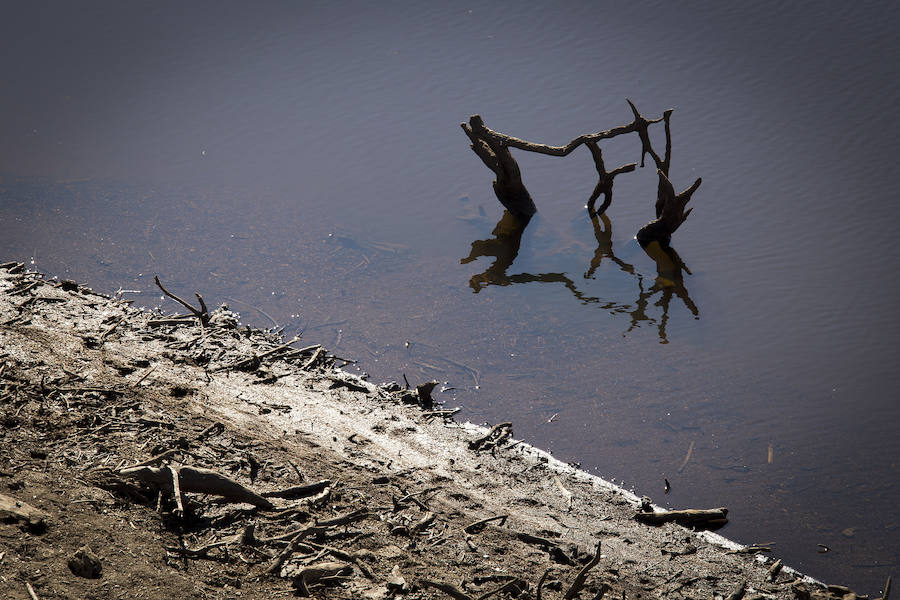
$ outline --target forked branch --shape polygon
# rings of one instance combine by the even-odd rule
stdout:
[[[553,146],[531,142],[495,131],[487,127],[480,115],[474,115],[461,126],[471,142],[471,148],[495,175],[494,190],[498,199],[510,213],[525,222],[536,212],[536,207],[522,180],[521,171],[509,148],[553,156],[566,156],[581,145],[586,145],[591,153],[598,175],[598,182],[588,200],[588,210],[591,215],[604,213],[611,204],[614,178],[619,174],[634,171],[636,164],[630,163],[607,172],[599,141],[637,132],[641,142],[641,166],[645,166],[645,159],[648,154],[656,166],[660,179],[656,204],[656,219],[641,229],[637,237],[643,243],[658,241],[663,245],[668,245],[672,234],[684,221],[690,212],[685,206],[700,183],[700,178],[688,190],[676,195],[669,178],[672,150],[670,122],[673,110],[666,110],[660,118],[648,119],[641,115],[631,100],[626,100],[633,114],[633,121],[629,124],[603,131],[579,136],[562,146]],[[654,149],[649,132],[650,125],[664,122],[665,134],[665,148],[663,157]],[[602,195],[603,201],[599,209],[595,209],[595,204]]]
[[[210,316],[206,305],[202,297],[199,293],[195,293],[199,303],[200,309],[197,309],[181,298],[168,291],[161,283],[158,276],[154,276],[155,283],[161,290],[164,294],[179,303],[186,308],[200,321],[201,327],[206,327],[209,323]]]

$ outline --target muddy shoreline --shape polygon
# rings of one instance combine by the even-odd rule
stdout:
[[[339,369],[348,362],[311,341],[289,341],[269,332],[240,326],[237,314],[217,308],[205,324],[194,315],[164,315],[136,309],[71,282],[50,281],[14,262],[0,266],[0,505],[8,498],[13,508],[0,512],[0,597],[21,598],[273,598],[308,594],[317,598],[633,598],[848,598],[850,589],[819,584],[786,567],[773,571],[774,559],[708,532],[697,532],[674,523],[652,526],[634,519],[642,499],[599,478],[562,463],[515,438],[505,423],[488,428],[453,421],[451,407],[432,406],[428,387],[376,386]],[[85,545],[101,564],[99,577],[76,576],[68,562]]]

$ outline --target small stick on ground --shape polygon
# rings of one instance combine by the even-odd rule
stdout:
[[[598,541],[594,556],[592,558],[581,570],[576,576],[570,587],[563,597],[563,600],[571,600],[577,596],[577,595],[584,586],[588,573],[599,563],[601,556],[601,544],[603,543]]]
[[[537,585],[536,592],[536,600],[542,600],[542,590],[548,576],[551,570],[547,568],[540,578]]]
[[[216,371],[231,370],[240,370],[245,369],[254,365],[258,365],[262,359],[287,350],[291,349],[291,345],[295,343],[301,339],[299,335],[289,341],[283,344],[259,354],[246,359],[241,360],[233,364],[218,368]]]
[[[766,577],[767,581],[774,582],[776,579],[782,568],[783,564],[782,560],[778,559],[771,567],[768,572]]]
[[[503,515],[499,515],[479,520],[468,525],[464,528],[464,532],[470,534],[474,534],[482,532],[486,526],[486,525],[494,521],[499,521],[499,526],[504,525],[509,516],[505,514]]]
[[[221,422],[215,422],[197,435],[196,441],[201,441],[214,433],[219,433],[225,430],[225,425]]]
[[[332,480],[322,480],[317,482],[305,485],[295,486],[281,490],[265,492],[260,495],[267,498],[274,497],[289,499],[295,499],[308,497],[320,493],[332,484]]]
[[[182,518],[185,518],[185,512],[179,477],[178,469],[169,466],[168,469],[171,474],[173,493],[176,503],[177,509],[176,514]]]
[[[419,582],[425,586],[437,589],[443,592],[456,600],[472,600],[474,599],[454,586],[446,583],[425,579],[421,579]]]
[[[476,600],[485,600],[490,597],[494,595],[498,594],[520,584],[521,581],[517,578],[513,578],[502,585],[479,596]]]
[[[320,522],[316,525],[310,526],[303,529],[296,533],[286,548],[280,554],[275,557],[265,571],[268,574],[274,574],[279,572],[284,563],[303,542],[305,538],[315,535],[323,534],[330,528],[349,524],[364,519],[369,515],[367,509],[360,509],[332,519]]]
[[[154,276],[154,281],[164,294],[179,303],[190,311],[199,321],[202,329],[209,324],[209,318],[210,318],[207,307],[202,297],[199,293],[195,293],[199,303],[200,309],[195,308],[184,300],[168,291],[161,283],[158,276]]]
[[[100,339],[104,339],[111,335],[116,328],[122,323],[126,320],[126,317],[122,317],[115,322],[106,330],[101,334]]]
[[[312,367],[324,352],[324,350],[320,345],[315,351],[311,357],[302,365],[301,370],[305,371]]]
[[[177,448],[172,448],[160,454],[152,457],[129,467],[126,467],[120,470],[134,469],[142,467],[152,466],[160,463],[170,458],[179,451]]]
[[[452,418],[455,414],[461,411],[461,407],[458,407],[453,409],[426,411],[422,413],[422,417],[428,419],[428,418],[439,417],[446,419]]]
[[[147,379],[147,377],[155,371],[158,365],[154,365],[154,366],[149,368],[139,379],[130,386],[133,389],[140,385],[143,381]]]
[[[728,597],[727,600],[741,600],[743,597],[746,589],[747,581],[741,581],[739,585],[735,589]]]
[[[29,582],[25,582],[26,589],[31,599],[32,600],[40,600],[33,588]]]

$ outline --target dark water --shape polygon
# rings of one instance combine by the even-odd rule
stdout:
[[[877,595],[887,574],[900,572],[900,469],[898,335],[898,202],[895,183],[900,95],[900,11],[892,3],[514,3],[421,5],[417,3],[59,3],[8,3],[0,27],[0,174],[0,258],[32,261],[36,268],[153,306],[161,302],[151,277],[158,273],[171,289],[228,304],[256,326],[280,326],[355,359],[376,380],[437,378],[454,387],[441,397],[473,421],[514,420],[516,435],[674,507],[729,506],[733,519],[722,533],[746,543],[770,542],[787,563],[818,577]],[[673,107],[673,181],[680,190],[702,175],[693,213],[672,242],[691,272],[668,287],[632,236],[652,215],[657,180],[650,167],[618,178],[608,223],[593,225],[582,207],[596,180],[590,155],[583,147],[566,158],[516,154],[540,213],[514,249],[491,235],[503,211],[491,193],[491,175],[470,150],[458,123],[478,112],[492,128],[551,145],[630,121],[627,96],[649,117]],[[604,144],[609,167],[639,159],[636,139]]]

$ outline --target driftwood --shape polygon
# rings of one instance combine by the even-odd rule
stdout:
[[[295,486],[276,491],[264,492],[260,495],[267,498],[274,497],[289,499],[296,499],[309,497],[320,493],[332,485],[332,480],[322,480],[310,484]]]
[[[421,579],[420,582],[423,586],[435,588],[443,592],[456,600],[486,600],[491,597],[523,583],[520,579],[514,577],[503,584],[474,598],[458,589],[457,587],[447,583],[425,579]]]
[[[154,282],[164,294],[177,302],[189,310],[199,321],[202,328],[208,325],[210,317],[207,307],[202,297],[199,293],[194,293],[198,300],[200,308],[195,308],[184,300],[168,291],[161,283],[158,276],[154,276]]]
[[[295,569],[286,569],[286,576],[293,578],[293,582],[299,593],[303,597],[310,597],[307,585],[343,575],[348,575],[352,573],[352,568],[350,564],[341,562],[330,561],[317,563]]]
[[[369,514],[366,509],[360,509],[332,519],[320,522],[315,525],[303,528],[293,534],[288,545],[280,554],[275,557],[266,569],[266,574],[274,574],[279,573],[284,563],[303,542],[306,538],[324,534],[331,528],[347,525],[366,518]]]
[[[685,206],[701,183],[699,178],[683,192],[676,194],[669,178],[671,159],[671,139],[670,120],[673,110],[666,110],[660,118],[648,119],[641,115],[633,103],[627,100],[633,114],[633,121],[629,124],[604,131],[579,136],[562,146],[552,146],[530,142],[492,130],[486,126],[480,114],[471,116],[468,123],[462,123],[461,127],[470,139],[472,150],[495,175],[494,192],[501,204],[524,225],[538,211],[522,180],[521,171],[509,148],[553,156],[566,156],[581,145],[586,145],[591,153],[598,175],[598,182],[588,200],[589,214],[605,213],[611,203],[614,178],[619,174],[633,171],[637,165],[632,162],[607,172],[598,141],[636,132],[642,143],[640,167],[644,167],[647,154],[653,159],[659,178],[656,206],[656,218],[640,229],[637,236],[642,245],[656,240],[667,246],[672,236],[692,211]],[[666,141],[665,151],[662,158],[653,148],[649,133],[649,125],[664,122]],[[605,198],[599,209],[595,209],[595,204],[601,195]]]
[[[495,175],[493,187],[496,196],[503,206],[519,219],[526,221],[538,211],[522,181],[520,168],[510,152],[507,137],[487,128],[479,115],[473,115],[467,124],[462,122],[461,127],[472,142],[471,148]]]
[[[45,527],[48,515],[42,511],[34,507],[27,503],[6,495],[0,493],[0,521],[24,521],[29,529],[35,530],[39,530]]]
[[[653,512],[636,512],[634,518],[640,522],[652,525],[660,525],[666,523],[673,522],[688,527],[704,528],[708,529],[720,527],[727,523],[728,508],[723,507],[712,509],[693,509]]]
[[[167,467],[156,468],[147,466],[140,466],[120,470],[119,474],[124,476],[131,477],[161,489],[174,490],[174,481],[177,475],[178,486],[181,492],[203,493],[221,496],[230,501],[241,503],[248,503],[263,509],[273,509],[274,505],[270,501],[235,481],[212,470],[194,467],[184,466],[175,468]]]
[[[468,443],[470,449],[477,451],[494,448],[498,446],[511,436],[512,432],[511,430],[512,426],[512,422],[504,422],[495,425],[484,435]]]

